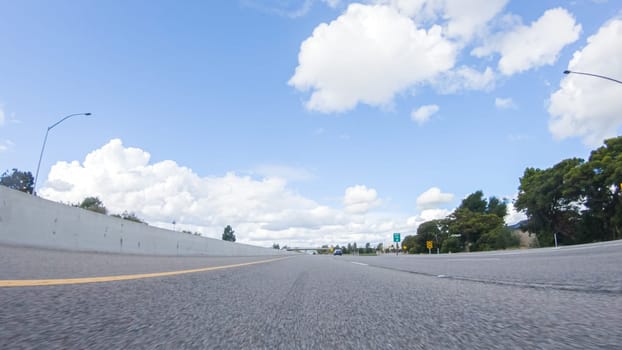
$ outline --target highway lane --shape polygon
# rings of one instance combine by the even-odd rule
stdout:
[[[73,252],[50,249],[43,249],[4,245],[0,244],[0,280],[7,279],[33,279],[68,278],[136,274],[193,269],[214,266],[228,265],[256,261],[261,258],[253,257],[216,257],[194,256],[190,257],[113,254],[86,252]]]
[[[421,274],[448,278],[531,287],[542,287],[569,290],[581,290],[593,292],[605,292],[622,293],[622,241],[602,242],[603,243],[536,249],[452,254],[399,255],[397,260],[393,253],[374,258],[346,256],[346,259],[375,266]]]
[[[557,288],[508,285],[438,277],[431,274],[409,272],[424,258],[390,257],[363,258],[322,256],[297,256],[263,264],[192,274],[117,282],[39,287],[0,288],[0,348],[84,349],[136,348],[140,349],[221,348],[240,349],[316,349],[320,348],[353,349],[509,349],[618,349],[622,347],[622,293],[614,291],[565,290]],[[198,258],[190,258],[193,262],[160,263],[156,257],[134,257],[129,258],[141,271],[173,265],[196,266]],[[493,277],[500,273],[499,260],[478,261],[479,269],[492,271]],[[86,262],[76,273],[108,271],[108,267]],[[79,262],[90,255],[63,253],[66,257],[58,260]],[[46,277],[55,274],[50,259],[44,269]],[[113,256],[102,260],[124,259],[128,256]],[[460,262],[467,272],[471,269],[468,262]],[[67,271],[56,272],[67,277]],[[138,263],[143,258],[150,263]]]

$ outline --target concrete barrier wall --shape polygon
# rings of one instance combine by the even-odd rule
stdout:
[[[0,243],[48,248],[88,251],[140,254],[167,255],[249,256],[272,255],[283,255],[289,253],[273,249],[254,246],[198,236],[152,227],[145,224],[133,222],[50,201],[21,192],[0,185]]]

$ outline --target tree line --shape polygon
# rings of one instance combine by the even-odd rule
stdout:
[[[427,241],[432,241],[434,252],[438,248],[442,253],[469,251],[476,251],[504,249],[520,245],[519,238],[505,224],[504,219],[507,214],[507,204],[496,197],[485,198],[484,194],[481,190],[473,193],[466,197],[461,203],[449,216],[444,219],[428,221],[419,225],[416,235],[410,235],[405,237],[402,242],[402,247],[410,253],[428,253]]]
[[[580,158],[572,158],[563,160],[548,169],[527,168],[520,179],[519,194],[515,204],[516,208],[525,212],[529,218],[525,226],[530,232],[536,232],[541,245],[553,245],[555,233],[561,244],[575,244],[618,239],[622,238],[622,205],[620,205],[622,180],[622,136],[604,140],[604,145],[592,151],[587,161]]]
[[[567,245],[622,239],[622,207],[620,203],[622,194],[622,136],[604,140],[604,145],[592,151],[587,161],[580,158],[565,159],[547,169],[527,168],[519,179],[518,195],[513,205],[516,209],[525,213],[528,219],[520,224],[520,229],[536,235],[539,246],[550,246],[554,244],[554,237],[557,236],[558,243]],[[445,219],[425,222],[419,226],[416,235],[406,236],[402,242],[409,252],[418,253],[427,252],[426,241],[433,241],[434,248],[439,247],[441,252],[453,252],[504,249],[519,246],[519,238],[503,223],[507,212],[507,204],[495,197],[485,198],[482,191],[476,191],[465,198],[457,209]]]

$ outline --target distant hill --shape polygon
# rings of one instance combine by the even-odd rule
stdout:
[[[506,226],[512,230],[522,230],[522,227],[526,226],[528,220],[523,220],[519,222],[512,225],[511,225]]]

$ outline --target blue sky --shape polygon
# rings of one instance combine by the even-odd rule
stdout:
[[[346,2],[324,1],[243,0],[210,2],[136,1],[25,1],[0,3],[0,47],[0,168],[35,171],[45,129],[69,113],[92,112],[92,117],[73,117],[50,131],[38,185],[41,197],[71,203],[95,194],[112,212],[133,211],[154,225],[190,230],[218,238],[226,224],[232,225],[241,241],[260,245],[389,242],[393,232],[413,233],[421,222],[448,214],[468,194],[481,189],[488,196],[513,198],[525,167],[548,167],[567,157],[585,157],[607,137],[618,135],[622,119],[622,88],[598,79],[561,73],[568,68],[622,78],[622,4],[616,1],[475,1],[435,0]]]

